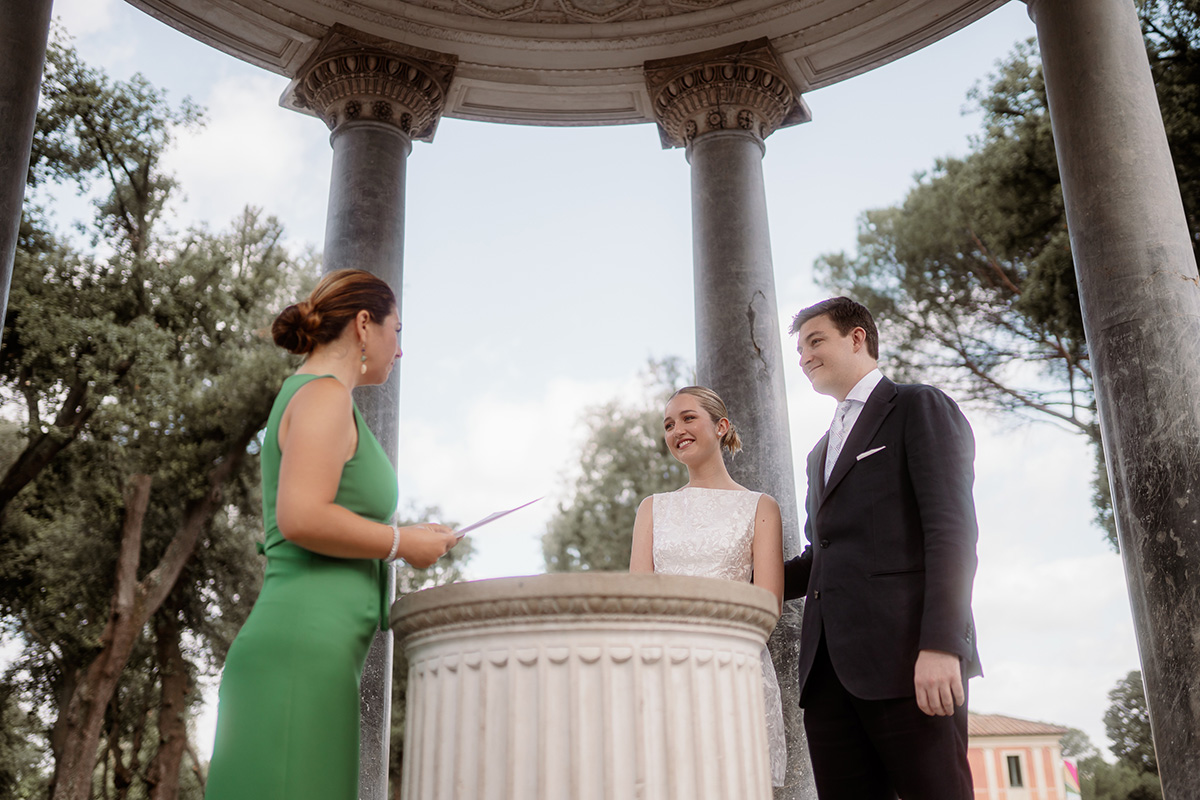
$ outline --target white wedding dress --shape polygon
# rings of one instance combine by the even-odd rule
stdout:
[[[761,494],[757,492],[686,487],[674,492],[654,495],[652,501],[654,569],[656,573],[719,578],[750,583],[752,572],[752,545],[757,505]],[[785,783],[787,755],[780,689],[768,650],[764,647],[762,653],[762,665],[769,751],[773,785],[780,786]]]

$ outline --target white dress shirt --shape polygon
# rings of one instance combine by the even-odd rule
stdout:
[[[865,403],[883,377],[880,369],[876,368],[864,376],[850,391],[846,396],[847,400],[854,401],[845,416],[844,423],[847,440],[862,410]]]

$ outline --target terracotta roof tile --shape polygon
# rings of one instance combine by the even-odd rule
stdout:
[[[970,713],[968,718],[969,736],[1000,736],[1043,735],[1061,735],[1066,733],[1068,729],[1060,726],[999,715]]]

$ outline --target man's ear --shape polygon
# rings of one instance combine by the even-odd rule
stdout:
[[[856,327],[851,331],[851,335],[854,351],[858,352],[860,348],[864,346],[867,334],[864,328],[860,327]]]

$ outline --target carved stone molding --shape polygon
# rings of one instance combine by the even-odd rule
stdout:
[[[704,578],[618,573],[573,573],[453,584],[404,596],[393,608],[392,627],[401,636],[409,667],[401,796],[408,800],[552,800],[608,797],[674,800],[685,796],[765,800],[772,798],[762,678],[763,643],[776,618],[776,599],[767,592],[743,583]]]
[[[778,619],[770,603],[764,603],[758,591],[732,582],[672,576],[630,576],[622,574],[619,583],[604,574],[582,576],[573,574],[474,582],[454,585],[453,602],[448,602],[437,592],[420,592],[405,596],[392,611],[392,628],[399,636],[414,635],[433,629],[441,631],[505,621],[555,617],[562,618],[585,616],[591,620],[605,619],[612,622],[627,618],[670,621],[697,619],[705,625],[739,628],[756,635],[769,636]],[[750,590],[739,595],[722,591],[714,596],[712,587],[719,589]]]
[[[321,117],[332,131],[344,123],[356,120],[372,120],[394,126],[413,139],[431,141],[445,107],[446,97],[457,63],[455,56],[401,46],[341,28],[335,28],[289,86],[283,98],[283,105]]]
[[[748,131],[762,140],[781,127],[810,120],[811,116],[799,95],[792,87],[767,40],[760,39],[730,47],[684,57],[645,62],[644,73],[664,147],[687,147],[695,137],[709,131],[737,129]]]

